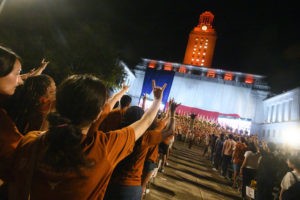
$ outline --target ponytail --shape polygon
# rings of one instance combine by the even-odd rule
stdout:
[[[59,171],[65,171],[71,169],[78,171],[80,167],[87,167],[91,166],[90,161],[89,163],[82,151],[81,146],[81,140],[83,136],[81,130],[77,127],[73,125],[69,119],[62,117],[58,112],[48,114],[48,119],[50,126],[48,133],[46,135],[45,140],[47,148],[44,157],[44,161],[56,170]]]

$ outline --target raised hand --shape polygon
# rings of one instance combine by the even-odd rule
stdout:
[[[170,102],[170,109],[171,113],[175,113],[177,107],[181,105],[181,104],[176,103],[173,98]]]
[[[164,87],[156,87],[155,82],[155,80],[152,80],[153,93],[154,99],[159,100],[161,100],[163,95],[163,92],[167,85],[166,83],[162,86]]]
[[[45,58],[42,59],[42,60],[39,68],[43,70],[45,69],[50,62],[49,61],[45,61]]]
[[[126,92],[127,92],[130,87],[130,86],[125,84],[125,82],[123,82],[122,86],[122,90]]]

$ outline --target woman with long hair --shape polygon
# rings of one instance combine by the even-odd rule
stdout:
[[[30,132],[23,138],[17,150],[14,165],[12,181],[10,183],[10,199],[28,199],[29,194],[31,200],[40,199],[54,199],[58,200],[63,199],[103,199],[104,194],[109,180],[113,170],[118,163],[132,152],[136,141],[143,135],[154,119],[161,103],[162,95],[165,86],[161,88],[155,86],[155,82],[153,82],[154,101],[152,105],[140,120],[122,129],[104,133],[93,128],[91,132],[92,124],[97,122],[101,115],[102,109],[106,100],[107,92],[103,83],[96,77],[89,75],[73,75],[68,78],[58,87],[56,95],[56,112],[48,114],[49,126],[49,130],[45,132]]]
[[[16,124],[19,131],[24,135],[30,131],[37,130],[41,130],[45,129],[46,117],[50,110],[54,108],[55,97],[56,87],[54,80],[50,76],[46,75],[30,76],[24,81],[24,85],[18,87],[15,93],[12,97],[7,100],[5,107],[8,113],[12,119]]]
[[[5,198],[6,194],[3,194],[5,189],[3,183],[7,181],[9,177],[12,160],[12,156],[22,136],[17,129],[14,123],[11,119],[7,114],[6,110],[2,106],[4,100],[9,96],[14,94],[15,90],[18,85],[22,84],[22,80],[20,76],[21,66],[21,58],[17,54],[10,50],[6,48],[0,46],[0,187],[0,199]]]
[[[14,123],[11,119],[7,114],[6,110],[3,109],[2,104],[5,98],[9,96],[14,94],[15,90],[18,85],[22,84],[22,80],[20,76],[21,66],[21,58],[16,54],[10,50],[0,46],[0,128],[0,173],[0,179],[4,179],[8,175],[7,171],[9,168],[9,164],[11,160],[12,155],[21,137],[21,135],[16,128]]]

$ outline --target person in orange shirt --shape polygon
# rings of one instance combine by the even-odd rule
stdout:
[[[99,130],[106,132],[118,129],[120,128],[122,119],[125,112],[129,107],[132,100],[130,96],[128,95],[123,95],[120,101],[120,109],[115,109],[110,112],[100,125]]]
[[[38,75],[29,77],[25,80],[24,85],[18,87],[15,93],[11,98],[7,99],[7,105],[5,106],[8,113],[17,126],[19,131],[24,135],[30,131],[37,130],[43,130],[42,127],[43,123],[45,123],[47,114],[54,108],[56,87],[54,80],[50,76],[46,75]]]
[[[156,144],[156,145],[149,147],[148,150],[145,160],[144,165],[142,176],[141,184],[143,193],[145,192],[145,189],[147,184],[150,179],[154,169],[157,167],[158,157],[159,144]],[[165,126],[168,120],[168,117],[166,117],[160,121],[159,122],[159,117],[157,117],[158,119],[156,125],[160,125],[159,126],[155,128],[158,130],[162,130]]]
[[[14,123],[8,115],[6,111],[3,107],[3,103],[6,98],[14,94],[15,90],[18,85],[22,84],[22,80],[20,75],[21,67],[21,58],[16,54],[12,51],[4,47],[0,47],[0,199],[7,199],[7,191],[5,182],[9,179],[11,165],[13,160],[12,161],[13,154],[16,148],[22,137],[22,136],[17,129]]]
[[[178,104],[172,101],[171,108],[171,113],[169,117],[169,122],[163,130],[162,129],[163,122],[158,122],[158,125],[152,124],[140,140],[138,140],[133,151],[129,156],[119,163],[114,172],[109,186],[106,194],[104,199],[117,199],[121,200],[124,199],[140,200],[142,196],[142,191],[141,182],[145,159],[149,148],[150,147],[158,144],[167,137],[174,132],[175,126],[175,119],[174,114]],[[129,107],[124,116],[124,122],[123,126],[133,123],[140,118],[143,114],[143,109],[137,106]]]
[[[49,126],[49,130],[45,132],[31,132],[24,136],[16,150],[12,177],[9,182],[9,198],[13,200],[17,200],[28,199],[29,194],[31,200],[50,199],[62,200],[69,199],[75,200],[90,199],[103,199],[104,194],[109,180],[113,170],[118,163],[132,152],[136,141],[141,137],[152,123],[160,106],[163,91],[166,85],[162,88],[156,87],[153,81],[154,100],[153,104],[140,120],[122,129],[105,133],[90,128],[93,122],[98,121],[101,114],[101,110],[106,100],[107,91],[103,83],[96,77],[89,75],[73,75],[64,80],[57,90],[56,97],[56,112],[48,114]]]

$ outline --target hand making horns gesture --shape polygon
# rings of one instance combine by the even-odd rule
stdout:
[[[166,83],[162,86],[164,87],[156,87],[155,82],[155,80],[152,80],[153,93],[154,99],[159,100],[161,100],[163,95],[163,92],[167,85]]]

